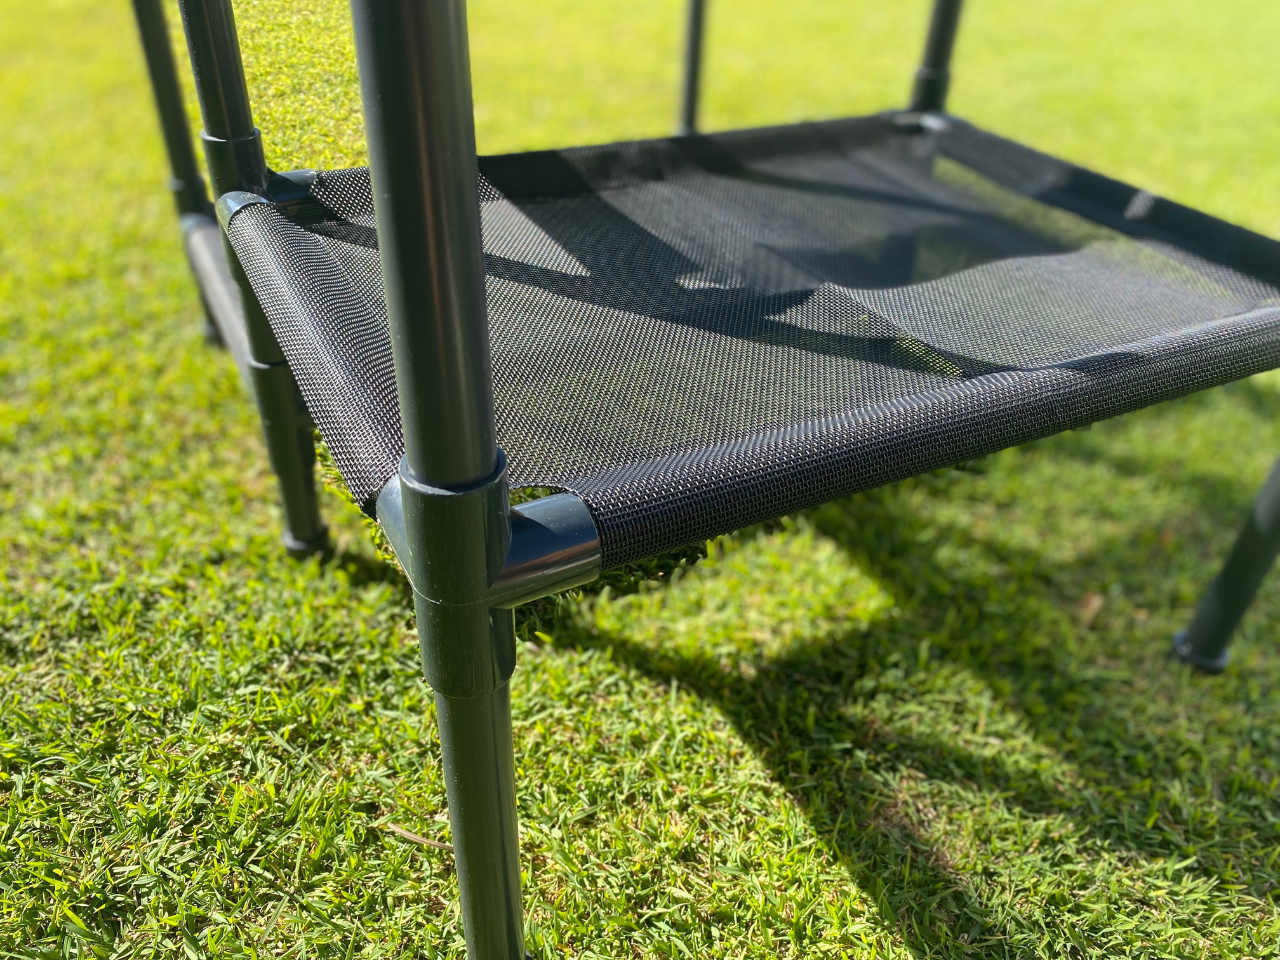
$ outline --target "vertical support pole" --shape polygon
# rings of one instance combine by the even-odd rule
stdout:
[[[1200,602],[1191,624],[1175,638],[1175,652],[1183,661],[1210,672],[1222,671],[1229,661],[1228,643],[1254,598],[1265,576],[1280,553],[1280,461],[1276,462],[1265,484],[1256,497],[1251,510],[1222,569]]]
[[[679,136],[691,136],[697,133],[705,26],[706,0],[688,0],[681,101],[678,131]]]
[[[133,7],[171,168],[170,186],[180,215],[193,214],[212,216],[212,210],[193,148],[161,0],[133,0]]]
[[[505,460],[496,447],[465,0],[351,0],[376,217],[406,453],[399,476],[424,675],[435,691],[464,931],[471,960],[521,960],[525,957],[508,681],[516,662],[512,611],[490,608],[489,588],[500,572],[510,541]]]
[[[935,0],[922,63],[916,74],[910,106],[912,112],[925,112],[940,111],[944,110],[950,79],[950,65],[961,12],[962,0]]]
[[[249,345],[249,365],[269,456],[280,487],[285,517],[284,544],[293,555],[304,556],[328,549],[327,531],[320,519],[314,475],[315,453],[311,435],[312,425],[282,350],[238,260],[224,236],[228,265],[240,291]],[[201,136],[215,196],[238,190],[264,194],[270,174],[265,161],[260,133],[254,125],[230,0],[179,0],[204,126]]]
[[[200,134],[209,167],[215,198],[234,190],[262,193],[265,189],[268,175],[260,133],[254,125],[230,0],[179,0],[204,126]]]
[[[186,232],[200,221],[211,222],[212,209],[193,148],[161,0],[133,0],[133,8],[167,152],[171,171],[169,185]],[[214,321],[202,291],[201,296],[205,317],[205,338],[212,343],[222,343],[222,337]]]

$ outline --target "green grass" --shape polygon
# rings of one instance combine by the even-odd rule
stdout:
[[[609,590],[542,603],[526,614],[513,694],[529,943],[537,957],[1262,957],[1278,952],[1280,866],[1280,590],[1265,587],[1224,677],[1204,679],[1164,659],[1280,444],[1280,377],[1268,375],[838,503],[716,542],[706,560],[651,579],[613,576]],[[0,0],[0,813],[0,951],[12,957],[458,957],[462,950],[450,856],[388,828],[449,840],[432,705],[419,676],[405,585],[377,559],[358,517],[333,493],[324,500],[340,549],[328,565],[290,563],[277,545],[275,495],[253,415],[228,357],[202,345],[198,303],[180,253],[153,116],[125,2]],[[1262,230],[1280,235],[1279,7],[1257,1],[973,0],[962,37],[954,109],[990,126]],[[480,145],[490,151],[663,133],[672,120],[680,4],[470,2]],[[719,128],[876,109],[901,101],[925,17],[924,5],[718,0],[712,7],[707,121]],[[343,4],[262,0],[237,6],[260,124],[278,167],[359,162],[364,150]]]

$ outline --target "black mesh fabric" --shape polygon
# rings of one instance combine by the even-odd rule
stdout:
[[[827,123],[480,159],[481,197],[498,433],[514,484],[562,488],[582,496],[597,520],[607,565],[623,562],[1280,365],[1280,244],[948,119],[920,127],[888,115]],[[287,211],[260,204],[244,207],[230,223],[229,235],[344,477],[366,510],[397,467],[402,445],[368,174],[358,169],[322,173],[307,204]]]

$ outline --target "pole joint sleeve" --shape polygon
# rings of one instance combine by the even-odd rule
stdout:
[[[413,586],[424,679],[438,692],[448,697],[468,698],[491,693],[507,682],[515,667],[514,621],[512,612],[492,606],[489,589],[501,571],[511,541],[505,456],[498,450],[498,466],[488,478],[462,488],[444,489],[424,483],[413,476],[405,459],[401,460],[398,477],[393,479],[401,500],[404,537],[396,552]]]
[[[918,112],[930,112],[942,110],[946,100],[951,77],[949,68],[936,69],[922,67],[916,71],[912,95],[912,109]]]
[[[553,494],[512,508],[508,504],[505,457],[499,452],[499,467],[488,479],[464,488],[445,490],[422,483],[412,476],[404,459],[377,499],[377,517],[413,587],[425,678],[445,696],[470,697],[490,692],[503,684],[514,669],[514,636],[510,610],[519,604],[593,581],[601,572],[602,552],[595,524],[585,503],[572,493]],[[489,645],[459,642],[458,637],[487,637]]]
[[[950,67],[961,14],[962,0],[934,0],[922,63],[915,77],[909,111],[917,113],[944,111],[950,80]]]
[[[404,458],[398,473],[409,554],[406,570],[416,590],[433,603],[458,605],[489,601],[489,588],[500,572],[510,544],[510,512],[506,476],[507,465],[504,454],[499,449],[497,467],[489,477],[465,487],[446,489],[429,485],[413,477]]]
[[[258,194],[265,194],[269,175],[260,131],[256,127],[252,135],[233,139],[219,139],[202,130],[200,135],[215,194],[219,197],[231,192],[242,191]]]

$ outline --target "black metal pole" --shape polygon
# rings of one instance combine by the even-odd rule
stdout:
[[[408,465],[414,476],[439,487],[465,485],[494,471],[496,454],[482,250],[479,229],[476,155],[464,7],[452,0],[354,0],[353,7],[380,251],[384,270]]]
[[[191,139],[161,0],[133,0],[133,6],[172,173],[170,184],[180,214],[213,215],[203,178],[200,173]]]
[[[678,131],[682,137],[697,134],[706,11],[706,0],[688,0],[682,95]]]
[[[232,9],[229,0],[179,0],[204,126],[201,136],[210,170],[215,198],[237,189],[261,194],[265,189],[268,173],[259,132],[254,125]]]
[[[1280,551],[1280,461],[1276,462],[1265,484],[1256,497],[1251,510],[1222,569],[1200,602],[1191,624],[1175,638],[1175,652],[1185,661],[1207,671],[1218,672],[1229,663],[1228,644]]]
[[[514,762],[507,683],[516,662],[512,612],[491,607],[490,589],[503,567],[510,539],[504,458],[496,448],[467,33],[464,0],[351,0],[377,224],[406,452],[399,481],[424,674],[435,690],[465,937],[471,960],[524,960],[524,943],[514,785]]]
[[[911,101],[910,110],[917,112],[942,111],[945,105],[950,79],[950,65],[960,17],[962,0],[935,0],[922,63],[916,74]]]
[[[212,208],[193,148],[161,0],[134,0],[133,7],[170,165],[171,172],[169,186],[183,222],[184,236],[202,224],[213,225]],[[200,290],[205,319],[205,335],[208,342],[225,345],[225,340],[214,318],[205,291]]]
[[[223,236],[228,265],[240,291],[249,349],[249,365],[268,452],[279,484],[285,516],[284,544],[290,552],[301,557],[328,549],[327,531],[319,516],[314,474],[315,455],[310,419],[278,341],[234,253]],[[204,126],[201,136],[215,196],[238,190],[264,194],[270,173],[266,165],[260,133],[254,125],[230,0],[179,0]]]

